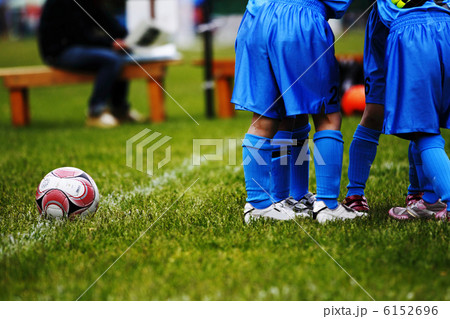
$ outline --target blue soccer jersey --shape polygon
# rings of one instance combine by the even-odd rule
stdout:
[[[334,18],[338,19],[342,17],[349,6],[353,0],[307,0],[307,2],[315,2],[319,1],[323,3],[326,7],[327,14],[327,18]],[[276,0],[249,0],[247,7],[247,9],[251,14],[255,15],[260,7],[266,3],[271,1],[276,2]],[[303,0],[302,3],[306,1]]]
[[[344,14],[352,2],[352,0],[322,0],[322,1],[325,5],[327,8],[327,18],[331,18],[340,19]]]
[[[381,20],[388,27],[390,27],[393,21],[400,17],[405,15],[411,12],[417,12],[424,11],[422,12],[431,11],[441,11],[448,12],[448,10],[436,4],[433,0],[429,0],[421,6],[409,8],[399,8],[394,4],[393,4],[391,0],[378,0],[377,2],[379,15]],[[443,2],[448,4],[448,0]]]
[[[269,0],[249,0],[248,4],[247,5],[247,9],[252,15],[256,15],[257,12],[260,7],[265,3],[271,1]]]

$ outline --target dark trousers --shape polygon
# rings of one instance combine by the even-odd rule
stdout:
[[[92,72],[97,74],[92,94],[89,100],[89,114],[92,116],[98,115],[103,112],[109,104],[114,115],[120,117],[126,115],[129,109],[129,105],[127,99],[129,85],[128,81],[120,80],[120,75],[126,59],[121,55],[111,49],[96,47],[74,46],[65,50],[57,57],[51,60],[51,64],[55,67],[72,71],[87,72]]]

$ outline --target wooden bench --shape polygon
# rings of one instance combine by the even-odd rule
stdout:
[[[218,104],[218,116],[221,118],[229,118],[234,116],[235,114],[234,104],[231,103],[231,99],[233,88],[235,69],[235,59],[224,59],[222,60],[214,60],[213,65],[213,74],[215,82],[216,95]],[[195,61],[194,65],[200,66],[204,66],[204,61]]]
[[[30,124],[29,97],[29,88],[81,83],[93,82],[95,76],[91,74],[74,73],[48,67],[44,66],[32,66],[30,67],[21,67],[0,69],[0,78],[3,78],[3,83],[9,92],[12,117],[12,122],[14,126],[23,126]],[[164,105],[164,92],[163,88],[166,71],[168,65],[177,61],[154,61],[150,62],[143,62],[138,65],[129,63],[125,66],[121,78],[130,80],[135,79],[147,79],[147,91],[149,100],[150,120],[154,122],[161,122],[166,119],[166,115]]]
[[[231,101],[235,71],[235,59],[219,59],[213,61],[213,74],[215,81],[216,94],[218,103],[218,113],[219,117],[224,118],[234,117],[235,113],[234,106]],[[354,61],[361,64],[363,63],[363,54],[345,54],[345,55],[336,55],[338,62]],[[193,65],[204,66],[204,61],[195,61]]]

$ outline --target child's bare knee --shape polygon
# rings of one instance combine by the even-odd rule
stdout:
[[[322,114],[316,114],[312,115],[313,118],[316,131],[329,130],[340,130],[341,126],[341,122],[342,120],[341,115],[338,111],[334,113],[326,114],[320,113]]]

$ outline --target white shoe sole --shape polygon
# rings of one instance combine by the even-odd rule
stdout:
[[[277,220],[281,221],[285,221],[293,219],[296,217],[295,212],[282,206],[278,208],[279,203],[272,205],[273,208],[269,210],[263,210],[262,212],[255,209],[250,210],[244,213],[244,219],[245,223],[249,223],[253,221],[261,218]]]
[[[361,215],[357,215],[350,217],[337,216],[331,213],[326,212],[322,212],[318,214],[316,218],[317,221],[322,224],[327,222],[331,222],[341,220],[353,220],[359,218],[367,217],[367,214]]]

